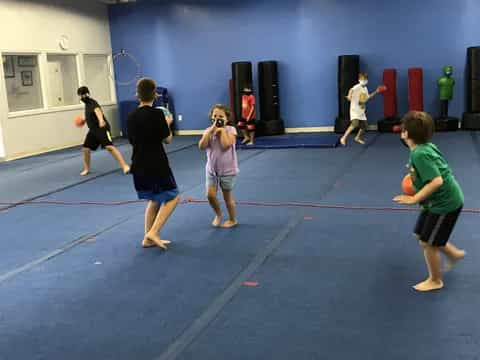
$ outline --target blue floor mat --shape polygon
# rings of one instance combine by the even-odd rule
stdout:
[[[241,149],[260,149],[293,148],[333,148],[337,146],[339,142],[340,136],[333,133],[307,133],[303,134],[296,134],[272,136],[257,137],[254,145],[243,145],[238,143],[237,147]]]
[[[410,234],[415,218],[414,214],[406,213],[308,210],[312,219],[300,223],[283,242],[281,246],[251,278],[259,286],[241,288],[234,299],[224,307],[222,312],[177,359],[181,360],[206,359],[212,360],[275,359],[281,360],[298,359],[406,359],[411,357],[424,360],[463,358],[475,359],[477,353],[480,325],[476,315],[470,319],[480,299],[479,286],[475,276],[476,260],[468,257],[444,278],[446,286],[442,293],[418,294],[409,287],[427,276],[424,261],[419,247]],[[480,248],[475,234],[474,215],[462,217],[456,232],[461,240],[457,244],[478,255]]]
[[[469,254],[445,279],[446,289],[432,294],[415,294],[410,286],[427,276],[421,251],[410,234],[418,213],[337,209],[243,206],[237,207],[240,224],[235,230],[214,229],[209,225],[214,214],[207,203],[180,204],[161,234],[174,242],[168,253],[139,247],[143,234],[143,203],[114,207],[24,205],[0,211],[0,276],[55,250],[83,235],[98,233],[92,241],[81,242],[54,257],[0,281],[0,359],[102,360],[279,359],[420,359],[424,360],[477,359],[480,340],[480,323],[476,314],[480,297],[477,261],[480,250],[477,214],[463,214],[451,238]],[[399,192],[409,152],[398,142],[398,135],[384,134],[377,136],[368,134],[366,147],[350,141],[344,148],[239,151],[240,172],[234,194],[238,201],[293,202],[297,201],[339,205],[396,206],[390,199]],[[72,201],[119,201],[136,199],[131,177],[120,175],[115,163],[105,151],[96,153],[95,166],[102,175],[85,183],[78,184],[79,156],[67,152],[9,164],[1,169],[0,200],[21,199],[51,192],[41,200]],[[433,141],[442,149],[465,193],[467,208],[480,208],[478,192],[479,152],[468,132],[436,134]],[[182,150],[170,152],[169,159],[183,196],[205,199],[205,156],[190,140]],[[248,278],[259,286],[244,286],[242,275],[252,264],[258,264]],[[230,299],[225,294],[240,277],[242,281]],[[168,351],[178,345],[184,346],[173,356]],[[200,321],[204,313],[211,315],[209,323]],[[125,156],[129,153],[128,146],[120,147]],[[255,260],[263,253],[268,255],[260,262]]]

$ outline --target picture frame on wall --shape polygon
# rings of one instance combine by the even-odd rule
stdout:
[[[14,78],[15,76],[15,69],[14,65],[13,56],[4,55],[2,58],[4,73],[4,77],[7,78]]]
[[[30,55],[28,56],[18,56],[18,66],[21,67],[32,67],[36,66],[36,56]]]
[[[22,86],[33,86],[33,75],[32,71],[23,71],[21,72]]]

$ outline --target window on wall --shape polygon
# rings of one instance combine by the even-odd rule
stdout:
[[[39,109],[43,108],[40,74],[37,55],[25,55],[3,54],[2,58],[9,112],[14,112],[28,110]]]
[[[109,73],[108,55],[84,55],[85,80],[85,84],[82,84],[89,88],[91,95],[94,98],[99,102],[108,102],[112,101],[110,76]]]
[[[77,95],[77,90],[79,86],[77,69],[76,56],[74,55],[47,55],[47,61],[48,67],[47,71],[48,87],[48,103],[49,107],[58,107],[70,105],[75,105],[79,103]]]

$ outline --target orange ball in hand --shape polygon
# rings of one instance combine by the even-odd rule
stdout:
[[[415,190],[414,188],[412,179],[410,174],[408,174],[403,178],[402,183],[402,190],[405,195],[407,195],[411,196],[415,195]]]
[[[80,115],[75,116],[74,121],[75,126],[79,127],[83,127],[85,124],[85,120],[83,116],[83,115],[78,114]]]

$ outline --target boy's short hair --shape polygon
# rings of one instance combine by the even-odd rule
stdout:
[[[150,78],[141,78],[137,83],[137,95],[140,100],[141,101],[145,102],[149,102],[154,100],[156,95],[156,84],[154,80]]]
[[[368,74],[365,72],[360,72],[359,74],[359,78],[369,79],[368,78]]]
[[[82,96],[86,94],[89,94],[90,93],[89,90],[87,86],[82,86],[77,89],[77,94],[78,96]]]
[[[228,122],[229,124],[230,122],[231,111],[230,108],[228,106],[221,104],[217,104],[213,105],[209,112],[209,119],[211,119],[214,111],[215,109],[219,109],[225,112]]]
[[[409,111],[402,119],[402,126],[401,124],[402,131],[408,131],[408,138],[412,140],[416,144],[424,144],[430,141],[433,135],[435,127],[432,117],[428,113],[419,111]]]

